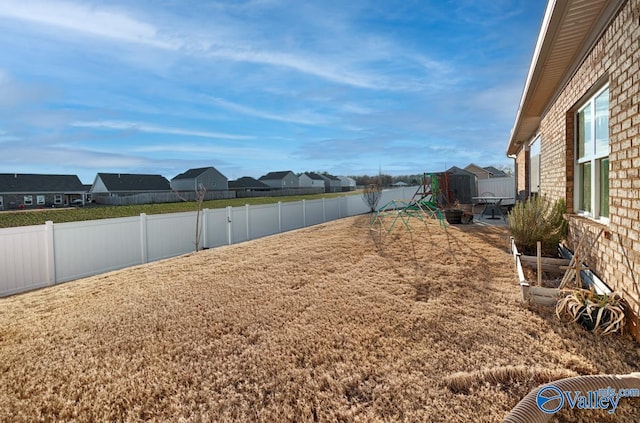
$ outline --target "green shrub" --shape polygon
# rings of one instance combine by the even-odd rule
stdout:
[[[566,205],[563,198],[553,202],[542,196],[535,196],[523,202],[518,202],[509,213],[508,225],[520,253],[536,255],[536,243],[540,240],[543,254],[555,256],[559,242],[567,236],[567,222],[564,216],[566,212]]]

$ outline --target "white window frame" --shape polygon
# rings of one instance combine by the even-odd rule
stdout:
[[[607,84],[601,88],[584,103],[575,113],[575,123],[574,150],[575,154],[574,169],[574,210],[576,210],[576,214],[591,218],[605,224],[609,224],[609,216],[600,216],[600,164],[603,159],[608,159],[610,154],[609,120],[610,108],[610,102],[608,97],[607,100],[608,105],[606,119],[607,125],[607,148],[598,150],[598,143],[596,139],[596,124],[598,120],[605,117],[597,117],[596,100],[605,92],[609,93],[609,85]],[[580,158],[579,143],[580,123],[579,114],[583,111],[590,106],[590,117],[589,128],[591,140],[591,144],[589,151],[585,151],[584,156]],[[581,165],[589,164],[591,168],[590,185],[590,196],[591,210],[584,210],[580,208],[581,203],[583,182],[581,172]]]
[[[540,194],[540,187],[541,165],[540,160],[541,138],[538,134],[529,145],[529,161],[530,165],[529,174],[529,191],[532,193]]]
[[[36,197],[36,201],[37,205],[45,205],[46,203],[46,196],[44,195],[37,195]]]
[[[24,195],[23,199],[23,203],[25,206],[28,205],[33,205],[33,196],[31,195]]]
[[[59,194],[55,194],[57,195],[54,195],[54,204],[62,204],[63,202],[63,195]]]

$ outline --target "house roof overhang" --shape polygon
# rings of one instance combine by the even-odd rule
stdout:
[[[507,148],[507,156],[516,155],[522,146],[536,135],[544,113],[551,103],[561,91],[590,51],[621,7],[628,0],[549,0],[547,5],[525,84]]]

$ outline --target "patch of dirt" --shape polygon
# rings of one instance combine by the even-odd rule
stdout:
[[[542,282],[540,286],[550,288],[558,288],[563,278],[564,274],[560,273],[542,271],[541,283]],[[531,285],[536,286],[538,285],[537,280],[537,270],[531,268],[523,265],[523,273],[526,279]]]
[[[85,279],[0,300],[0,421],[234,421],[281,422],[424,421],[437,422],[500,421],[531,389],[548,380],[569,375],[608,373],[625,374],[637,370],[640,359],[637,345],[627,335],[599,338],[574,324],[562,323],[549,310],[528,308],[522,304],[505,228],[471,225],[449,226],[446,231],[433,221],[411,223],[412,232],[397,227],[391,234],[369,230],[369,216],[359,216],[227,247],[218,248]],[[639,400],[624,399],[615,414],[563,411],[556,417],[564,421],[638,421]]]

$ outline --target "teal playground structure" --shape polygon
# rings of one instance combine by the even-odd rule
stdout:
[[[440,177],[435,174],[428,174],[426,173],[422,175],[422,180],[415,193],[410,201],[398,200],[393,200],[385,204],[378,209],[371,221],[372,230],[376,225],[390,233],[399,221],[403,224],[407,231],[411,231],[410,220],[414,218],[426,224],[426,219],[437,219],[441,227],[446,230],[447,224],[444,217],[441,206],[445,199],[440,188]]]

